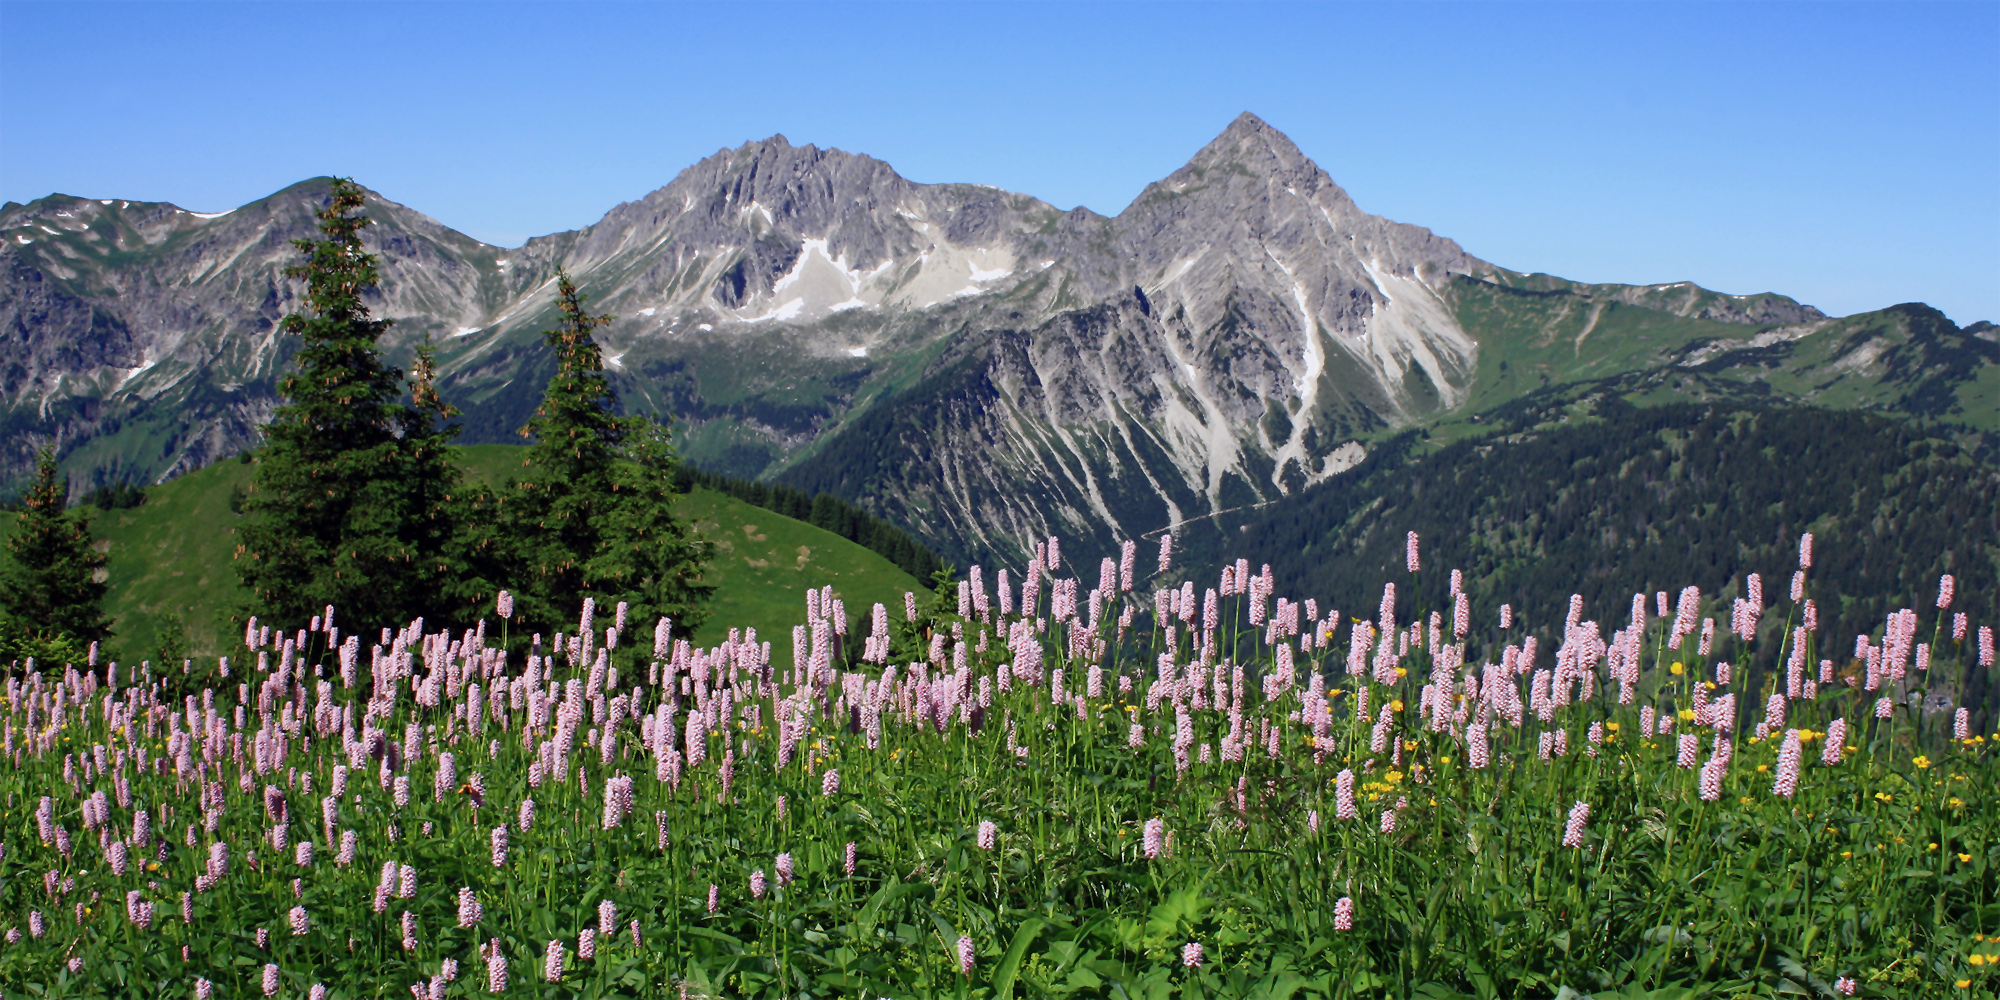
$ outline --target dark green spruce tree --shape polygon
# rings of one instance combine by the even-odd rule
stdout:
[[[566,274],[558,274],[559,327],[544,334],[558,361],[541,403],[521,433],[532,440],[522,477],[509,481],[497,495],[502,546],[510,554],[505,582],[516,598],[516,618],[551,631],[575,620],[584,597],[593,597],[607,612],[619,602],[629,603],[628,630],[649,629],[657,616],[671,617],[681,635],[699,626],[708,614],[705,604],[715,589],[701,578],[713,549],[676,510],[678,458],[668,429],[647,417],[621,415],[592,331],[611,319],[586,313],[582,296]]]
[[[349,630],[398,625],[420,615],[442,617],[453,600],[479,588],[453,553],[458,509],[451,500],[460,478],[445,449],[455,429],[440,424],[452,411],[435,395],[428,350],[420,350],[410,389],[415,404],[403,402],[404,376],[382,358],[378,342],[392,321],[371,318],[364,296],[378,284],[377,260],[361,244],[363,191],[349,180],[336,179],[319,217],[321,238],[293,241],[307,259],[284,273],[306,283],[303,306],[281,322],[281,331],[301,342],[292,370],[279,383],[283,401],[265,427],[255,480],[244,501],[237,567],[251,598],[249,610],[284,628],[299,626],[329,603]]]
[[[81,662],[89,645],[110,635],[111,623],[102,610],[107,586],[96,577],[105,564],[105,557],[93,548],[89,522],[83,514],[68,509],[69,482],[59,473],[52,448],[38,454],[37,475],[23,499],[20,517],[9,540],[6,564],[0,575],[0,634],[0,656],[7,661],[33,656],[43,660]]]

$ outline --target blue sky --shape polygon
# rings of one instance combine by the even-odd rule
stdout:
[[[1839,315],[1919,299],[1963,322],[2000,317],[2000,3],[1892,4],[812,4],[33,4],[3,0],[0,16],[0,198],[23,201],[53,193],[168,201],[199,211],[227,209],[315,174],[342,173],[476,237],[501,244],[587,224],[720,148],[771,135],[872,154],[916,181],[978,181],[1112,214],[1248,109],[1286,132],[1368,211],[1429,227],[1499,265],[1591,281],[1692,281],[1727,292],[1781,291]]]

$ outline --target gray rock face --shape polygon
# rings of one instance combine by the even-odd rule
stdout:
[[[281,274],[299,255],[288,241],[315,234],[313,214],[324,197],[324,182],[307,182],[231,212],[203,216],[166,204],[51,196],[29,205],[0,206],[0,341],[5,351],[0,403],[10,411],[10,432],[0,446],[6,476],[19,475],[38,443],[53,440],[77,449],[99,470],[157,481],[200,466],[254,443],[257,425],[269,412],[275,380],[292,350],[276,336],[277,320],[294,306],[297,288]],[[491,250],[391,201],[371,201],[367,243],[382,254],[384,280],[375,311],[398,320],[397,345],[486,312],[488,293],[477,260]]]
[[[447,392],[465,409],[469,440],[509,440],[536,403],[549,362],[538,332],[553,323],[553,276],[565,268],[614,322],[601,338],[626,405],[673,415],[694,461],[738,475],[775,476],[856,498],[956,555],[991,553],[1051,531],[1108,543],[1293,492],[1353,466],[1375,435],[1491,404],[1495,359],[1552,349],[1565,316],[1623,311],[1717,324],[1804,324],[1824,317],[1782,296],[1725,296],[1688,286],[1588,286],[1496,268],[1429,230],[1368,215],[1283,135],[1248,113],[1114,218],[973,184],[915,185],[872,157],[791,144],[781,136],[716,153],[593,225],[507,250],[478,243],[400,205],[371,196],[366,242],[384,258],[377,314],[397,320],[387,345],[402,356],[423,335],[438,339]],[[166,478],[251,444],[291,349],[274,332],[297,292],[282,274],[324,197],[325,181],[309,181],[227,214],[199,216],[169,205],[54,197],[0,209],[0,325],[9,415],[0,474],[19,476],[36,442],[60,440],[76,474]],[[1591,319],[1570,357],[1535,362],[1569,371],[1606,355],[1620,365],[1673,363],[1666,343],[1639,361]]]

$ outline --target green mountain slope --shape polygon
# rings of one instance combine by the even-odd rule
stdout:
[[[1690,401],[1781,403],[1949,420],[1992,433],[2000,428],[2000,330],[1985,321],[1960,328],[1937,310],[1918,302],[1835,319],[1753,324],[1721,321],[1656,309],[1650,295],[1605,295],[1603,289],[1651,293],[1622,286],[1584,286],[1535,275],[1546,280],[1525,288],[1464,277],[1455,282],[1456,303],[1464,326],[1481,334],[1480,370],[1467,405],[1440,422],[1453,423],[1553,387],[1571,385],[1586,390],[1609,389],[1640,405]],[[1688,284],[1690,297],[1712,294]]]
[[[105,644],[110,657],[130,662],[154,657],[166,619],[178,614],[197,653],[223,652],[238,627],[229,616],[243,596],[231,563],[235,548],[233,496],[252,479],[253,465],[235,460],[222,462],[149,489],[143,506],[110,511],[92,511],[94,533],[107,555],[108,611],[114,618],[115,637]],[[707,489],[696,488],[683,498],[683,510],[718,547],[708,576],[718,586],[712,619],[694,639],[701,644],[719,643],[731,628],[755,628],[760,639],[772,641],[774,663],[782,666],[790,662],[790,627],[802,621],[806,588],[831,585],[854,616],[865,616],[874,602],[900,609],[903,592],[918,589],[917,581],[878,554],[829,532]],[[482,444],[459,449],[470,479],[496,483],[518,463],[522,447]],[[0,524],[11,531],[13,514],[0,514]],[[553,632],[560,625],[537,626]]]

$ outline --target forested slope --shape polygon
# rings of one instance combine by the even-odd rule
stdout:
[[[1446,606],[1449,570],[1460,568],[1482,617],[1506,602],[1545,640],[1558,639],[1570,594],[1581,591],[1587,618],[1622,628],[1634,590],[1675,592],[1690,584],[1717,598],[1742,597],[1745,573],[1762,573],[1768,615],[1757,653],[1760,671],[1775,657],[1800,535],[1810,530],[1818,540],[1809,591],[1818,604],[1824,655],[1844,660],[1857,633],[1879,629],[1888,611],[1916,608],[1928,641],[1940,574],[1956,576],[1953,612],[1967,612],[1975,625],[2000,623],[2000,472],[1974,457],[1993,448],[1987,435],[1846,411],[1706,405],[1638,408],[1611,397],[1566,408],[1516,407],[1499,432],[1416,455],[1422,442],[1408,434],[1351,474],[1224,524],[1186,531],[1179,564],[1205,568],[1237,556],[1272,565],[1281,593],[1312,597],[1372,618],[1383,579],[1410,580],[1403,566],[1406,531],[1423,537],[1423,573],[1400,586],[1406,612],[1415,598],[1434,608]],[[1991,706],[1992,692],[1980,677],[1970,694]],[[1727,601],[1715,614],[1727,625]]]

